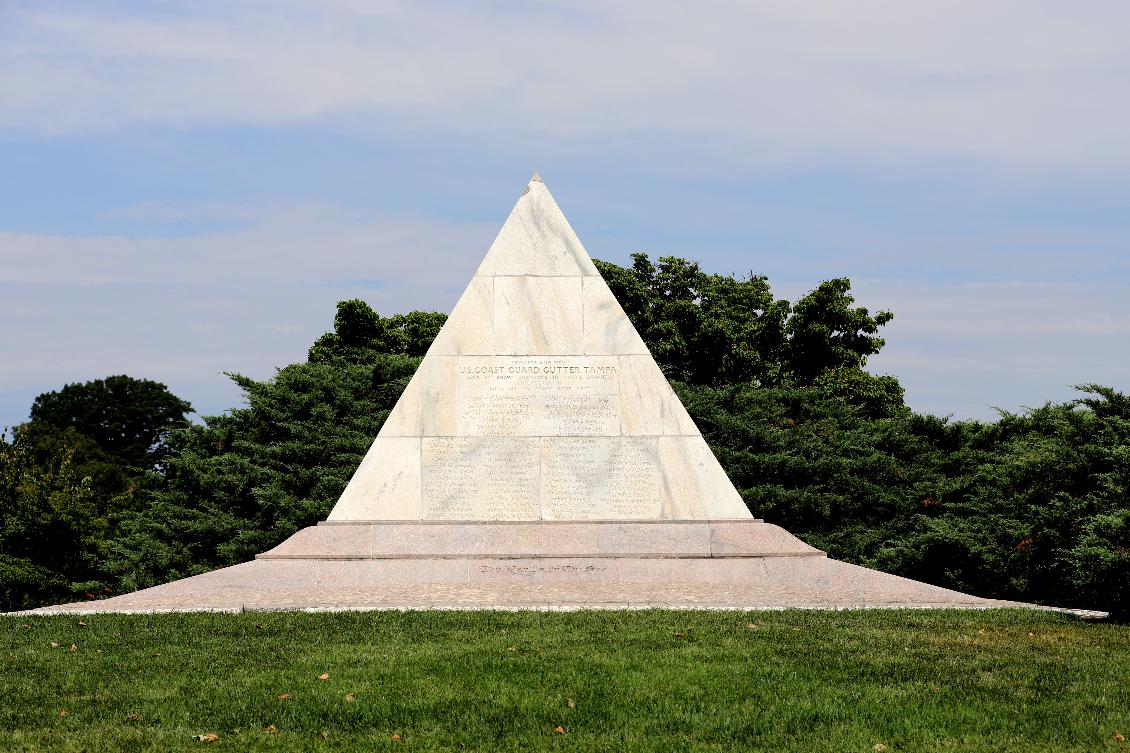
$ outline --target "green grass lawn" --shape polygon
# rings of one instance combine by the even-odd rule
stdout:
[[[812,751],[1126,751],[1116,732],[1130,738],[1130,627],[1082,622],[1045,612],[995,611],[712,612],[454,613],[272,613],[0,618],[0,751],[230,750],[311,751],[519,750],[646,751],[717,750]],[[219,736],[213,743],[193,739],[209,733]]]

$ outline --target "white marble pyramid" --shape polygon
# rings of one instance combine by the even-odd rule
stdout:
[[[432,520],[649,520],[748,519],[751,515],[541,179],[535,175],[514,207],[467,288],[330,515],[329,521]]]

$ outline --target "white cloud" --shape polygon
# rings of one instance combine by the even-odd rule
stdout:
[[[70,237],[0,234],[0,352],[19,356],[0,359],[0,427],[24,420],[34,395],[69,383],[120,373],[162,381],[206,413],[235,406],[238,395],[221,372],[234,371],[265,379],[277,368],[302,359],[317,336],[332,327],[336,301],[359,296],[384,315],[416,309],[449,310],[477,266],[497,228],[399,217],[360,217],[315,204],[252,209],[233,207],[222,213],[257,217],[247,228],[187,238]],[[174,216],[183,211],[168,205]]]
[[[992,418],[991,405],[1010,410],[1076,397],[1071,385],[1096,382],[1123,389],[1130,383],[1130,352],[1121,346],[1130,336],[1130,317],[1125,308],[1125,284],[1119,279],[1091,283],[1013,282],[953,284],[864,279],[855,281],[859,302],[895,311],[895,320],[885,328],[886,348],[868,364],[873,371],[895,374],[907,389],[907,401],[917,410],[968,417]]]
[[[460,287],[472,273],[497,229],[483,224],[461,224],[413,217],[382,217],[349,212],[324,204],[283,204],[260,208],[209,203],[203,205],[166,203],[125,208],[112,214],[171,220],[206,216],[240,218],[251,221],[239,230],[186,237],[133,238],[108,236],[68,237],[0,232],[0,284],[33,285],[170,285],[270,289],[285,287],[347,286],[351,280],[383,280],[431,291]]]
[[[736,163],[810,160],[829,153],[872,160],[947,156],[1039,166],[1124,169],[1130,162],[1130,46],[1124,44],[1130,6],[1120,2],[1065,3],[955,0],[827,2],[543,3],[509,7],[415,2],[198,2],[164,11],[79,5],[48,12],[31,6],[0,9],[0,124],[41,133],[72,133],[142,124],[266,124],[321,119],[480,134],[523,134],[532,141],[550,139],[588,143],[658,132],[678,134],[683,143],[727,153]]]

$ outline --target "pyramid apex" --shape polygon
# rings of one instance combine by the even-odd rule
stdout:
[[[537,182],[542,183],[543,181],[538,171],[534,171],[534,172],[529,182]]]
[[[558,276],[562,277],[599,276],[598,271],[539,174],[535,172],[519,198],[476,272],[480,276]]]

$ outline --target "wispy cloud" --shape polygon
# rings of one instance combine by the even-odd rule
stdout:
[[[260,208],[217,201],[191,202],[146,201],[123,207],[114,208],[103,213],[105,219],[135,221],[151,221],[163,223],[226,221],[247,222],[264,217],[270,210],[266,208]]]
[[[359,217],[322,206],[287,205],[262,212],[248,228],[183,238],[73,237],[0,234],[0,353],[19,355],[0,359],[0,425],[23,421],[34,395],[69,383],[119,373],[162,380],[205,412],[218,412],[236,404],[237,395],[221,372],[236,371],[264,378],[274,369],[302,359],[315,338],[332,326],[335,304],[340,299],[360,296],[385,315],[415,309],[449,310],[479,262],[497,228],[399,217]]]
[[[374,280],[396,280],[399,286],[412,286],[421,292],[459,287],[469,278],[497,229],[484,224],[447,222],[433,219],[372,216],[315,203],[289,203],[266,208],[229,207],[224,213],[249,219],[246,225],[235,230],[187,237],[138,238],[107,236],[70,237],[0,232],[0,284],[97,286],[102,285],[174,285],[224,288],[331,287],[374,288]],[[165,207],[172,216],[191,215],[196,210],[191,206],[181,209]]]
[[[12,6],[0,11],[0,123],[14,129],[59,134],[146,124],[265,124],[320,119],[362,129],[395,125],[461,133],[495,132],[566,141],[627,138],[657,131],[683,135],[688,145],[725,152],[737,163],[818,160],[829,154],[884,160],[945,156],[1017,164],[1069,166],[1090,170],[1130,165],[1130,51],[1123,34],[1130,25],[1130,6],[1120,2],[1062,3],[935,1],[895,4],[874,0],[801,4],[773,0],[751,3],[584,2],[481,6],[449,3],[263,2],[110,5]]]
[[[859,280],[857,286],[861,303],[879,302],[896,313],[896,318],[886,329],[887,347],[869,364],[872,369],[897,375],[907,389],[908,400],[916,409],[943,414],[987,418],[993,415],[990,405],[1012,410],[1049,401],[1073,398],[1072,385],[1095,382],[1123,388],[1130,383],[1130,351],[1120,346],[1130,335],[1130,314],[1127,310],[1124,279],[1114,278],[1099,283],[1009,282],[952,284],[890,280]]]

